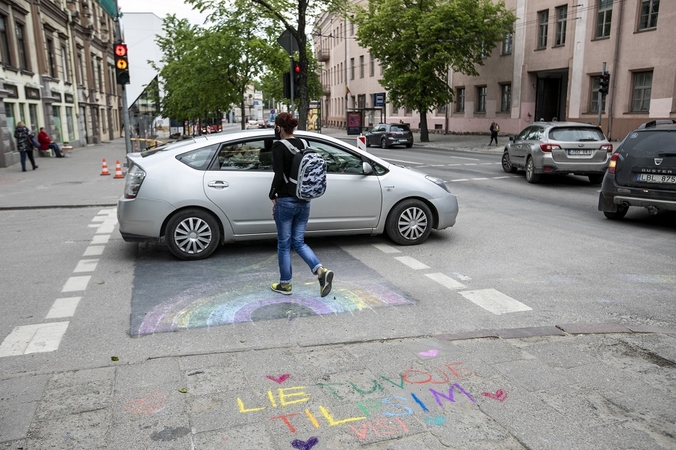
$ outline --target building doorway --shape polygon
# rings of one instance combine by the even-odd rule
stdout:
[[[539,120],[550,121],[554,119],[561,121],[566,119],[566,104],[568,80],[568,73],[566,69],[561,71],[541,72],[537,73],[536,88],[535,120]]]

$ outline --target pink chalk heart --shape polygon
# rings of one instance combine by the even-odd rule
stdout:
[[[140,415],[149,416],[153,415],[163,408],[166,402],[167,398],[166,394],[158,392],[152,392],[141,398],[130,401],[124,404],[124,409],[129,412]]]
[[[276,377],[269,375],[268,375],[265,377],[279,384],[283,383],[284,381],[290,377],[290,374],[283,374],[282,376]]]
[[[318,438],[316,437],[311,437],[307,442],[296,439],[297,440],[292,441],[291,445],[296,449],[301,450],[309,450],[313,447],[318,443]]]
[[[421,356],[428,357],[434,357],[438,355],[439,353],[439,351],[435,349],[431,349],[430,350],[423,352],[421,352],[417,353]]]
[[[504,390],[500,389],[498,389],[495,393],[487,392],[482,392],[481,395],[502,402],[508,397],[508,395]]]
[[[435,425],[440,427],[444,424],[446,419],[445,416],[435,416],[431,417],[426,417],[425,419],[425,423]]]

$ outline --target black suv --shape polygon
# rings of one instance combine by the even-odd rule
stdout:
[[[613,154],[603,181],[599,197],[598,209],[603,212],[607,218],[619,220],[625,216],[630,206],[645,207],[650,213],[655,214],[660,210],[676,211],[676,120],[657,120],[648,122],[628,134]]]

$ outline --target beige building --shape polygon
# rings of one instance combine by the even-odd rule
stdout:
[[[0,166],[10,166],[20,161],[13,136],[17,121],[22,121],[36,133],[43,126],[55,141],[77,147],[111,140],[121,136],[120,99],[116,83],[112,50],[115,30],[114,20],[110,13],[114,11],[114,0],[102,0],[106,7],[94,0],[0,0],[0,103]]]
[[[513,29],[486,59],[478,77],[471,77],[458,73],[449,73],[449,82],[454,90],[456,100],[445,108],[428,113],[429,131],[468,133],[487,133],[491,120],[500,123],[502,133],[516,133],[530,122],[542,119],[569,120],[598,123],[599,79],[604,65],[611,75],[609,92],[603,102],[602,126],[611,139],[621,139],[640,123],[655,119],[676,119],[676,54],[673,50],[676,38],[669,28],[676,20],[676,1],[642,0],[576,0],[568,2],[557,0],[506,0],[507,7],[515,12],[517,19]],[[323,120],[325,126],[345,127],[347,111],[365,107],[363,126],[369,127],[369,114],[375,114],[376,123],[382,118],[388,122],[403,120],[416,129],[420,123],[418,113],[405,108],[394,110],[389,102],[383,109],[377,105],[385,92],[378,82],[383,71],[367,50],[358,46],[354,39],[355,25],[328,13],[318,20],[314,54],[323,64],[321,79],[324,87]]]

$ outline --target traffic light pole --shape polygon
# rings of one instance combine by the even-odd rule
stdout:
[[[290,86],[290,108],[289,108],[291,113],[294,113],[295,108],[294,95],[295,88],[294,85],[294,65],[295,67],[294,61],[292,56],[290,59],[290,67],[289,76],[290,80],[289,84]]]
[[[132,152],[131,137],[130,123],[128,111],[128,104],[125,85],[119,85],[120,86],[122,101],[122,117],[124,132],[125,144],[126,152],[127,154]],[[121,28],[119,18],[120,18],[120,14],[117,0],[115,0],[115,9],[116,13],[115,22],[115,42],[122,42]],[[125,168],[127,165],[127,161],[125,161]]]
[[[598,125],[600,128],[601,124],[602,111],[603,103],[603,99],[604,95],[602,91],[601,85],[602,81],[601,80],[605,74],[606,72],[606,62],[602,62],[602,75],[600,79],[599,80],[598,103]]]

